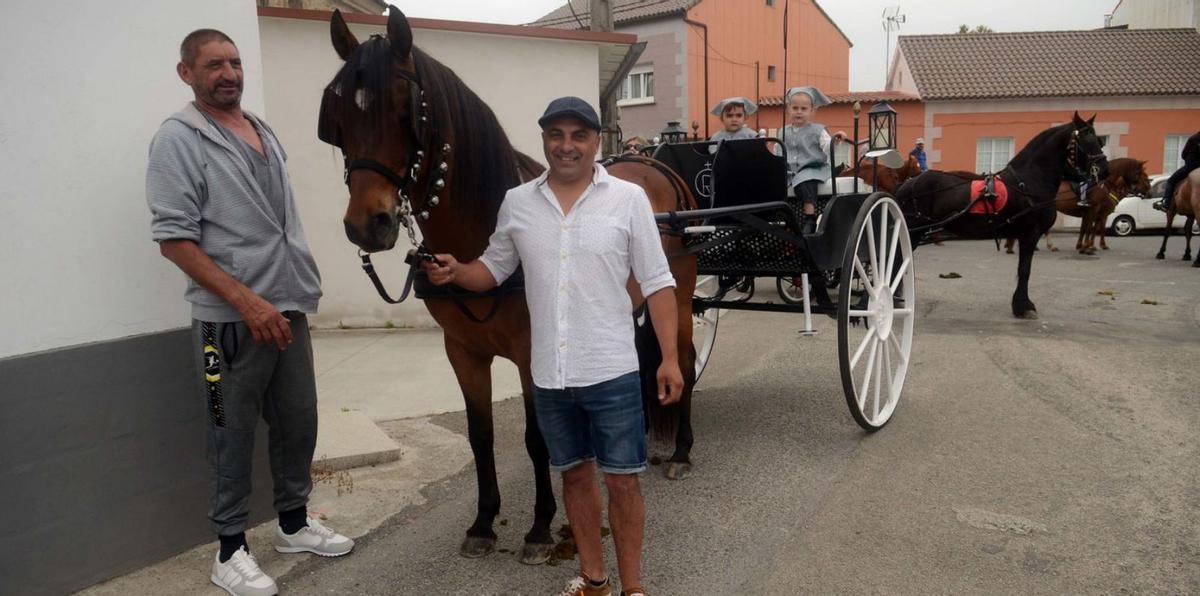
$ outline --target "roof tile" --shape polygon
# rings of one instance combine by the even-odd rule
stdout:
[[[907,61],[920,95],[923,100],[1144,95],[1200,95],[1200,33],[1193,29],[1102,29],[1098,30],[899,36],[899,49]]]

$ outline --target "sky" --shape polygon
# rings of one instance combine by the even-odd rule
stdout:
[[[954,33],[963,23],[970,26],[985,25],[998,32],[1015,31],[1084,29],[1103,27],[1105,15],[1116,6],[1117,0],[821,0],[816,0],[851,40],[850,88],[854,91],[879,90],[885,85],[885,49],[895,50],[895,33],[886,47],[881,17],[885,8],[899,6],[905,21],[900,27],[899,34],[923,34]],[[565,4],[564,0],[392,0],[407,16],[508,24],[527,23]],[[762,0],[741,0],[749,3]]]

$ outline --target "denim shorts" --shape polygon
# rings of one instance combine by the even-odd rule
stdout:
[[[644,422],[640,378],[636,371],[611,380],[588,386],[559,389],[546,389],[534,386],[533,392],[538,424],[549,450],[551,469],[559,472],[569,470],[586,461],[597,460],[601,471],[612,474],[636,474],[647,468],[647,446]]]

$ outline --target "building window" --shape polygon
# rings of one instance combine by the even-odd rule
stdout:
[[[770,7],[774,7],[775,5],[775,0],[766,0],[766,5]]]
[[[773,65],[768,65],[767,72],[767,80],[770,82],[774,82],[776,79],[776,67]]]
[[[1108,159],[1114,159],[1113,151],[1113,147],[1111,146],[1112,140],[1110,135],[1098,135],[1097,138],[1101,143],[1103,152],[1107,160]]]
[[[618,100],[618,105],[622,106],[648,104],[654,103],[654,74],[652,65],[636,66],[626,78],[621,90]]]
[[[1004,168],[1013,157],[1013,137],[984,137],[977,140],[977,155],[975,171],[979,173],[991,173],[998,172]]]
[[[1181,153],[1188,136],[1183,134],[1171,134],[1166,136],[1164,146],[1163,173],[1172,173],[1183,165]]]

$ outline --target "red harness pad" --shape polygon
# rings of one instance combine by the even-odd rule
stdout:
[[[1004,208],[1008,199],[1008,194],[1006,186],[997,176],[994,180],[994,188],[996,196],[993,202],[985,199],[975,201],[982,195],[985,185],[985,180],[980,180],[972,181],[970,189],[970,198],[973,202],[969,212],[975,214],[993,214],[998,212]]]

